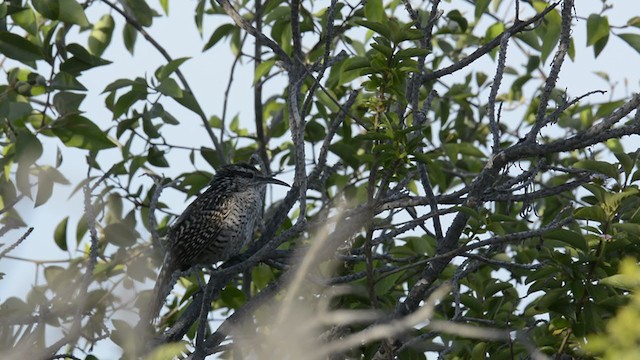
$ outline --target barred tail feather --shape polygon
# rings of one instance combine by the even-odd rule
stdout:
[[[158,317],[167,297],[170,292],[173,285],[172,278],[173,272],[173,267],[164,264],[158,276],[154,289],[151,307],[152,311],[151,315],[151,319],[154,320]]]
[[[148,324],[155,323],[164,304],[166,298],[169,294],[174,284],[173,278],[173,274],[175,271],[175,267],[167,256],[164,260],[163,265],[156,281],[153,291],[151,301],[143,316],[141,318],[141,322]]]

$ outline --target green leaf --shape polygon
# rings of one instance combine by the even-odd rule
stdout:
[[[504,32],[505,26],[504,28],[504,23],[500,22],[498,22],[488,27],[485,33],[485,42],[488,42],[494,39]]]
[[[485,308],[486,304],[475,296],[470,295],[470,293],[466,293],[462,295],[460,299],[462,304],[463,304],[473,311],[481,314],[485,312]]]
[[[389,133],[382,132],[378,131],[369,131],[365,133],[355,136],[355,139],[361,140],[378,141],[384,141],[393,140]]]
[[[44,276],[47,281],[48,285],[53,288],[56,288],[58,284],[59,286],[60,284],[60,277],[64,275],[65,271],[66,270],[62,267],[58,266],[47,266],[44,270]]]
[[[251,276],[252,280],[252,285],[256,286],[259,289],[266,287],[274,278],[273,270],[267,265],[261,263],[254,267],[253,267]]]
[[[180,358],[183,353],[187,351],[187,342],[183,341],[178,342],[173,342],[160,345],[153,349],[149,354],[144,357],[144,360],[160,360],[169,359]]]
[[[526,67],[527,73],[525,76],[531,77],[530,73],[533,73],[535,69],[537,69],[540,64],[540,57],[536,56],[529,56]]]
[[[393,49],[390,47],[386,45],[373,42],[370,46],[382,54],[387,58],[391,58],[393,54]]]
[[[536,50],[539,51],[541,50],[541,46],[539,37],[537,36],[535,32],[531,31],[525,31],[527,32],[522,32],[517,34],[515,37],[531,47]]]
[[[153,12],[146,2],[147,1],[135,0],[121,0],[125,4],[125,8],[128,8],[128,13],[134,17],[142,27],[148,27],[152,25],[153,16]]]
[[[602,174],[614,179],[617,179],[619,174],[618,170],[616,166],[606,162],[593,160],[582,160],[573,164],[574,168],[587,170]]]
[[[549,240],[556,240],[564,243],[569,245],[574,248],[579,249],[585,252],[589,251],[588,250],[588,245],[586,240],[580,233],[569,230],[563,229],[557,229],[544,234],[542,239]]]
[[[154,146],[149,149],[148,156],[148,160],[150,164],[159,167],[169,167],[169,163],[167,161],[164,156],[164,151],[159,150],[157,147]]]
[[[184,58],[179,58],[171,61],[165,65],[158,68],[155,73],[156,78],[161,81],[168,77],[173,73],[185,62],[191,58],[189,57],[182,57]]]
[[[68,250],[67,239],[67,227],[69,218],[67,215],[56,227],[54,233],[54,239],[56,244],[61,250],[66,251]]]
[[[491,283],[487,285],[485,290],[484,295],[487,298],[491,297],[495,294],[499,292],[513,287],[512,285],[506,282],[498,282],[494,283]]]
[[[14,23],[24,29],[28,34],[33,36],[37,36],[38,32],[38,25],[37,25],[35,12],[31,8],[26,8],[21,11],[16,12],[11,15],[11,17]]]
[[[612,224],[612,227],[619,232],[625,233],[628,234],[635,236],[636,238],[640,238],[640,224],[634,223],[614,223],[616,224]]]
[[[19,131],[16,137],[15,150],[15,154],[17,162],[27,167],[35,163],[35,161],[39,159],[43,152],[43,147],[41,143],[34,134],[28,131]]]
[[[588,183],[583,185],[583,187],[594,195],[598,202],[604,202],[606,197],[607,193],[601,186],[591,183],[591,184]]]
[[[623,105],[625,101],[623,100],[617,100],[619,101],[614,101],[602,103],[598,108],[594,116],[596,118],[600,118],[605,117],[610,115],[621,106]]]
[[[290,22],[291,9],[287,6],[279,6],[270,10],[263,23],[269,24],[273,22],[274,26],[279,23],[286,23]]]
[[[114,147],[117,145],[110,140],[102,129],[86,118],[79,115],[72,115],[57,121],[52,125],[52,131],[65,145],[95,151]]]
[[[346,60],[341,68],[341,71],[345,72],[346,71],[350,71],[364,68],[370,66],[370,61],[367,57],[361,56],[357,56],[355,57],[351,57]]]
[[[545,16],[542,25],[537,28],[536,32],[542,41],[542,44],[540,56],[544,63],[556,46],[560,38],[561,24],[562,18],[557,10],[553,10]],[[537,12],[541,12],[549,5],[542,1],[537,1],[533,3]]]
[[[79,113],[79,107],[86,95],[82,94],[78,94],[69,92],[60,92],[53,96],[53,104],[60,115],[64,115],[75,114]]]
[[[110,335],[110,339],[116,344],[122,348],[130,350],[133,349],[134,343],[136,336],[136,331],[127,321],[118,319],[112,319],[111,321],[115,330],[111,331]]]
[[[458,154],[468,155],[469,156],[482,158],[486,156],[484,153],[476,147],[469,143],[458,143],[460,144],[453,143],[445,144],[442,146],[445,152],[449,155],[452,160],[456,160]]]
[[[618,152],[614,154],[618,160],[623,170],[627,177],[629,177],[630,176],[634,166],[635,162],[628,154],[622,152]]]
[[[43,59],[43,55],[41,49],[26,39],[10,32],[2,31],[0,34],[0,52],[5,56],[31,66],[34,61]]]
[[[356,168],[360,165],[361,161],[357,154],[357,148],[354,144],[350,144],[345,141],[340,141],[330,145],[329,150],[335,154],[351,167]]]
[[[627,21],[627,25],[629,26],[633,26],[639,28],[640,28],[640,16],[634,16]]]
[[[212,128],[221,129],[222,129],[222,121],[218,116],[214,115],[212,115],[209,120],[209,123]]]
[[[32,113],[33,109],[30,104],[23,102],[9,102],[9,112],[7,118],[9,121],[13,121],[24,118]]]
[[[76,24],[82,27],[86,27],[90,26],[90,24],[81,5],[75,0],[59,0],[59,8],[64,10],[59,13],[58,21],[59,20],[67,23]]]
[[[146,89],[135,86],[132,89],[132,90],[122,95],[116,102],[112,110],[113,112],[113,118],[115,119],[119,117],[124,114],[128,113],[132,105],[139,100],[145,100],[147,95]]]
[[[424,38],[425,34],[423,30],[413,29],[404,29],[406,30],[402,30],[398,33],[396,38],[394,39],[395,43],[399,43],[403,41],[412,40],[419,40]]]
[[[587,20],[587,46],[594,45],[594,56],[597,57],[607,44],[609,36],[609,29],[608,17],[602,16],[595,14],[591,14]]]
[[[476,0],[475,3],[475,8],[474,15],[476,20],[477,20],[481,17],[488,7],[491,1],[492,0]]]
[[[244,128],[240,127],[240,119],[238,115],[236,115],[232,120],[229,126],[229,129],[234,133],[240,136],[245,136],[248,134],[248,130]]]
[[[464,33],[468,28],[468,22],[464,16],[457,10],[453,10],[446,14],[448,19],[455,24],[457,24],[460,30],[456,30],[456,26],[451,27],[450,26],[451,31],[460,31]],[[450,25],[451,26],[451,22]]]
[[[378,22],[383,22],[385,14],[384,13],[384,8],[382,0],[367,0],[364,7],[364,12],[367,20]]]
[[[607,16],[601,16],[597,14],[591,14],[587,20],[587,47],[595,44],[602,39],[609,36],[609,30],[610,30]]]
[[[183,97],[183,91],[174,79],[170,78],[166,78],[155,88],[160,92],[165,95],[169,96],[175,99]]]
[[[203,30],[202,26],[204,13],[205,11],[206,0],[198,0],[198,3],[195,10],[195,23],[199,33],[201,37],[202,36]]]
[[[15,177],[15,181],[17,189],[23,194],[31,199],[32,199],[31,188],[29,176],[30,176],[31,164],[23,163],[19,162],[16,170]]]
[[[123,41],[127,50],[133,55],[134,53],[134,48],[137,37],[137,30],[131,25],[127,23],[126,23],[123,29]]]
[[[576,210],[574,214],[575,218],[578,219],[591,220],[596,221],[602,224],[607,223],[608,219],[602,207],[598,206],[589,206],[587,207],[583,207]]]
[[[102,93],[104,93],[117,90],[118,89],[125,87],[130,86],[137,84],[136,81],[128,79],[118,79],[106,86]]]
[[[134,244],[139,237],[139,233],[134,229],[130,226],[124,223],[112,223],[114,224],[107,225],[104,230],[106,240],[111,244],[118,246],[130,246]]]
[[[88,42],[88,46],[90,53],[96,56],[101,56],[104,51],[111,41],[114,28],[115,24],[113,18],[110,14],[106,14],[101,17],[95,24],[89,36]]]
[[[306,141],[317,142],[321,141],[325,138],[326,134],[325,128],[315,120],[307,122],[304,131],[304,137]]]
[[[264,61],[259,64],[256,68],[255,71],[253,84],[256,84],[263,76],[267,75],[273,66],[275,65],[276,61],[275,59],[269,59],[271,60]]]
[[[220,294],[220,299],[224,302],[226,306],[233,309],[237,309],[241,307],[246,303],[246,295],[241,290],[234,286],[229,285],[222,290]]]
[[[35,208],[47,202],[52,195],[53,185],[53,177],[45,170],[39,171],[38,176],[38,182],[37,184],[38,190],[35,201]]]
[[[60,69],[73,75],[77,75],[86,70],[91,68],[110,64],[111,62],[89,53],[87,49],[78,44],[69,44],[65,49],[74,55],[72,58],[68,59],[61,64]]]
[[[401,271],[396,273],[386,276],[376,282],[374,286],[375,291],[376,295],[381,296],[387,295],[394,287],[398,285],[398,279],[406,273]]]
[[[32,4],[37,12],[43,16],[49,19],[54,20],[58,20],[59,18],[60,0],[32,0]]]
[[[152,107],[144,114],[148,114],[149,118],[153,119],[156,118],[160,117],[164,112],[165,111],[163,106],[160,103],[156,103],[152,105]]]
[[[411,48],[407,49],[399,50],[394,56],[395,58],[399,60],[408,58],[413,57],[420,57],[428,55],[431,51],[429,49],[419,48]]]
[[[356,24],[363,26],[379,34],[388,39],[392,38],[391,37],[391,31],[389,27],[387,25],[377,22],[362,20],[358,20],[357,19]]]
[[[159,0],[162,8],[165,14],[165,15],[169,15],[169,7],[168,0]]]
[[[202,50],[203,52],[209,49],[214,46],[224,37],[229,35],[236,26],[233,24],[222,24],[215,30],[207,42],[204,46]]]
[[[206,147],[201,147],[200,150],[200,154],[205,161],[214,168],[219,168],[220,164],[220,158],[216,152],[216,151],[210,148]]]
[[[143,116],[142,119],[142,123],[144,132],[151,138],[158,138],[160,137],[160,133],[159,133],[157,128],[153,124],[150,117],[148,116]]]
[[[76,228],[76,244],[80,244],[84,236],[87,233],[88,229],[88,225],[87,220],[83,215],[78,221]]]
[[[636,34],[627,33],[623,34],[619,34],[618,36],[634,49],[636,52],[640,53],[640,35]]]
[[[188,109],[192,111],[205,119],[206,117],[204,113],[199,104],[191,92],[187,91],[182,91],[182,96],[179,98],[174,98],[176,101]]]
[[[173,115],[166,111],[163,111],[161,115],[161,119],[166,123],[172,125],[179,125],[180,123]]]
[[[59,71],[55,76],[51,82],[50,88],[60,90],[73,90],[86,91],[87,89],[83,84],[78,81],[76,77],[70,74],[63,71]]]
[[[484,221],[484,217],[474,209],[469,207],[463,206],[454,206],[453,208],[458,211],[474,218],[480,221]]]
[[[636,276],[628,274],[617,274],[601,279],[600,282],[602,284],[611,286],[625,290],[630,290],[628,291],[636,290],[640,285],[640,279]]]

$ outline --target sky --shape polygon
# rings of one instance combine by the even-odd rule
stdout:
[[[228,51],[228,44],[224,42],[201,54],[203,42],[193,22],[194,2],[170,2],[170,17],[154,18],[154,26],[147,31],[175,58],[193,57],[181,67],[206,115],[221,115],[225,89],[233,59]],[[578,0],[576,6],[578,21],[573,34],[576,45],[576,62],[565,61],[558,87],[566,88],[573,97],[595,89],[608,89],[608,84],[592,72],[605,71],[617,84],[612,96],[617,97],[639,91],[640,69],[640,56],[624,42],[612,35],[603,57],[594,58],[592,48],[585,48],[586,15],[602,8],[601,0]],[[30,237],[10,254],[18,257],[50,260],[65,259],[69,256],[57,248],[50,239],[53,229],[64,216],[70,214],[69,238],[75,238],[75,227],[82,213],[82,196],[69,197],[74,186],[86,176],[86,167],[81,150],[64,148],[63,172],[74,185],[66,187],[57,187],[50,203],[35,209],[27,200],[17,206],[26,223],[36,228]],[[114,64],[90,70],[80,80],[92,91],[81,107],[91,119],[97,119],[105,128],[111,124],[111,114],[104,106],[104,96],[99,94],[105,86],[116,79],[140,76],[151,77],[156,69],[166,61],[139,35],[133,57],[126,51],[121,40],[122,20],[113,12],[116,22],[113,41],[103,56]],[[0,302],[8,296],[24,296],[36,278],[35,266],[28,262],[5,259],[0,262],[0,272],[7,273],[0,283]],[[234,83],[230,93],[229,120],[237,113],[251,131],[253,127],[253,98],[247,95],[253,80],[253,64],[247,63],[234,74]],[[178,105],[168,106],[165,100],[164,105],[182,123],[171,130],[168,141],[174,144],[211,146],[197,116]],[[636,0],[615,0],[609,2],[615,5],[607,14],[612,25],[624,25],[627,19],[640,13]],[[185,163],[185,168],[160,169],[167,176],[174,176],[182,172],[195,170],[188,161],[188,152],[177,150],[168,155],[170,164]],[[229,22],[225,16],[205,16],[203,35],[205,41],[219,24]],[[162,198],[179,211],[187,205],[184,196],[168,189]],[[86,12],[92,23],[110,10],[102,4],[96,3]],[[2,243],[11,243],[24,232],[20,230],[11,232],[2,239]],[[55,164],[55,152],[46,152],[39,163]],[[285,84],[285,80],[269,85],[273,88],[266,88],[264,98]],[[86,44],[87,33],[77,34],[77,42]],[[639,141],[633,138],[627,150],[635,150]],[[495,68],[494,62],[487,62],[487,73],[491,74]],[[151,0],[150,5],[161,12],[159,2]],[[198,162],[206,171],[213,171],[204,162]],[[461,2],[445,3],[445,7],[455,6]],[[613,32],[634,32],[627,28]],[[612,93],[608,93],[601,101],[606,101]],[[105,156],[105,163],[114,160]],[[139,181],[151,181],[146,177]],[[617,56],[606,56],[613,53]]]

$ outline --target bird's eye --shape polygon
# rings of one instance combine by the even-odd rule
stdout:
[[[242,172],[244,176],[252,178],[258,173],[258,170],[254,167],[248,164],[244,163],[238,165],[245,169]]]

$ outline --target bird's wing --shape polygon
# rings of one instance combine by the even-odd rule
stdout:
[[[184,267],[196,260],[209,243],[219,235],[225,215],[221,210],[224,206],[225,199],[217,192],[210,188],[193,201],[176,221],[172,226],[169,232],[169,251],[173,256],[177,269],[186,270]]]

